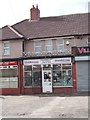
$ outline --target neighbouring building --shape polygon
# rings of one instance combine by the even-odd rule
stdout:
[[[85,84],[85,80],[82,76],[82,79],[78,74],[84,69],[86,65],[84,63],[83,65],[79,62],[78,61],[79,58],[77,58],[75,50],[80,47],[80,51],[82,46],[88,47],[89,42],[88,37],[90,33],[89,34],[88,27],[88,13],[75,14],[58,16],[48,17],[40,17],[40,11],[37,5],[35,8],[33,4],[33,6],[30,10],[30,18],[22,21],[11,26],[6,26],[2,28],[1,27],[2,33],[2,37],[0,40],[0,60],[1,58],[0,65],[0,88],[1,94],[25,94],[46,93],[51,93],[72,92],[79,91],[89,90],[85,88],[87,87],[82,87],[79,85],[84,84]],[[79,75],[86,74],[87,77],[86,70],[88,73],[88,69],[84,70],[82,74]]]
[[[76,70],[76,81],[77,91],[90,91],[90,47],[88,43],[88,46],[79,47],[75,47],[71,48],[73,49],[73,52],[75,56]]]

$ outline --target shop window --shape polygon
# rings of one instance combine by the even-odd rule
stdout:
[[[18,77],[17,70],[18,72],[17,67],[18,66],[2,66],[2,68],[0,68],[0,74],[1,72],[0,77],[0,88],[18,88]]]
[[[62,40],[57,40],[57,51],[60,52],[64,52],[64,41]]]
[[[3,55],[9,55],[10,53],[10,45],[9,41],[4,41],[3,44]]]
[[[24,66],[24,79],[23,77],[24,81],[24,86],[32,86],[32,66]]]
[[[32,66],[24,66],[24,86],[28,87],[31,86],[41,86],[41,85],[42,81],[41,83],[42,78],[42,74],[41,67],[40,65],[34,65]]]
[[[33,68],[33,86],[41,86],[42,82],[42,75],[41,66],[39,65],[34,65]]]
[[[71,65],[72,64],[63,64],[61,65],[53,65],[53,86],[72,86],[72,73],[71,70],[72,72]]]
[[[45,43],[45,49],[46,53],[51,52],[52,52],[52,40],[46,40]]]
[[[41,41],[35,41],[35,53],[40,53],[41,51]]]

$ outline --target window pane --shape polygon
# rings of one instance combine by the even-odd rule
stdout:
[[[15,68],[10,68],[4,69],[0,69],[0,71],[2,74],[2,76],[0,76],[0,88],[18,88],[18,80],[17,71],[17,67]],[[7,67],[6,65],[5,67]],[[9,66],[8,65],[8,67],[9,67]]]
[[[35,52],[41,52],[41,41],[35,41]]]
[[[90,38],[88,38],[88,46],[90,46]]]
[[[41,47],[35,47],[35,52],[39,52],[40,54],[41,50]]]
[[[5,55],[9,55],[10,53],[10,48],[9,41],[5,41],[7,42],[3,42],[3,54]]]
[[[32,75],[31,71],[29,72],[24,72],[24,86],[32,86]]]
[[[24,66],[24,71],[32,71],[32,66]]]
[[[64,79],[64,86],[71,86],[72,84],[72,71],[71,73],[72,69],[71,71],[71,65],[69,64],[63,64],[62,69],[62,75]]]
[[[71,64],[65,64],[61,65],[54,65],[53,68],[53,85],[56,86],[71,86],[72,84],[72,74],[71,70],[72,72],[71,68]]]
[[[47,45],[52,45],[52,40],[46,40],[45,43]]]
[[[57,50],[60,51],[64,51],[64,41],[62,40],[57,40]]]
[[[10,50],[7,48],[5,49],[4,47],[4,55],[9,55],[10,54]]]
[[[40,65],[37,65],[33,66],[33,86],[41,86],[42,82],[42,75],[41,66]]]
[[[59,40],[57,40],[57,44],[61,45],[62,43],[63,45],[63,41]]]
[[[46,52],[51,52],[52,50],[52,46],[46,46]]]
[[[9,47],[9,42],[4,42],[4,47]]]
[[[32,86],[32,66],[24,66],[24,86]]]
[[[62,85],[62,81],[61,70],[61,65],[53,65],[53,85],[56,86],[61,86]]]
[[[46,40],[45,43],[45,51],[47,52],[51,52],[52,50],[52,40]]]
[[[64,51],[64,46],[63,45],[61,46],[57,46],[57,50],[60,51]]]
[[[35,46],[41,46],[41,42],[39,41],[35,41]]]

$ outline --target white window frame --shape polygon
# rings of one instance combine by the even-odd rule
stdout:
[[[52,52],[52,41],[53,40],[49,39],[51,40],[45,40],[45,51],[46,53],[51,52]],[[51,43],[49,45],[48,42],[50,41]],[[50,50],[47,50],[47,48],[50,48]]]
[[[90,38],[88,38],[87,43],[88,46],[90,46]]]
[[[4,41],[3,44],[3,55],[10,55],[10,42],[8,41]],[[8,44],[8,46],[5,46],[5,44]],[[4,51],[8,50],[7,51],[7,52]]]
[[[34,52],[37,53],[41,53],[41,47],[41,41],[34,41]],[[38,51],[36,51],[36,48],[39,48],[40,50]],[[39,45],[36,45],[36,42],[39,42]]]
[[[57,39],[56,44],[58,53],[59,52],[64,52],[64,40],[62,39]],[[58,49],[60,46],[63,47],[63,50]],[[63,43],[59,44],[59,41]]]

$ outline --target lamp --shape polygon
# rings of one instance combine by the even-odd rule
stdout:
[[[66,45],[68,46],[69,45],[69,41],[66,41]]]

